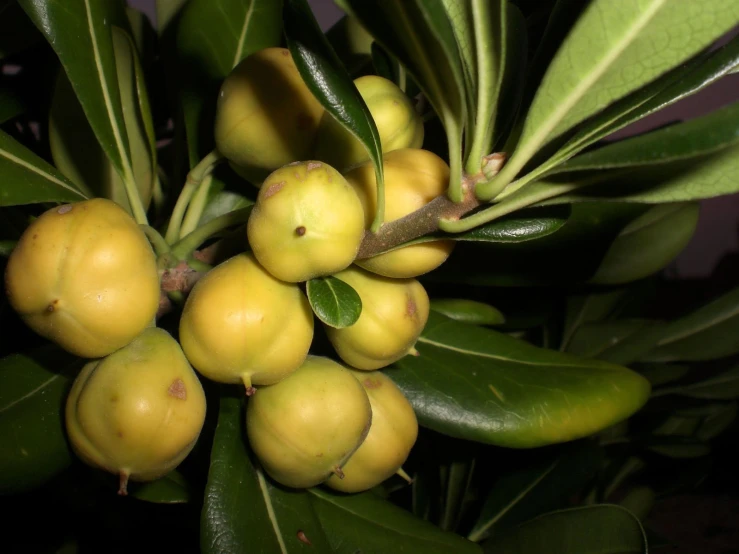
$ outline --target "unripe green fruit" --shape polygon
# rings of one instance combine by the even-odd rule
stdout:
[[[215,141],[217,148],[231,163],[232,167],[248,180],[258,186],[271,171],[291,162],[310,158],[316,130],[324,110],[303,81],[288,50],[284,48],[270,47],[253,53],[238,64],[223,82],[218,99],[215,124]]]
[[[288,487],[299,488],[311,487],[323,482],[333,473],[341,475],[341,466],[361,444],[370,428],[372,415],[369,399],[362,386],[348,369],[328,358],[309,355],[303,365],[295,372],[277,384],[262,388],[248,400],[246,418],[247,435],[252,449],[267,473],[278,482]]]
[[[382,368],[394,362],[413,351],[413,347],[427,321],[429,312],[429,299],[424,287],[415,279],[391,279],[376,275],[354,266],[335,275],[355,289],[362,301],[362,311],[360,317],[353,325],[339,329],[325,326],[328,338],[343,361],[357,369],[370,370]]]
[[[355,191],[334,168],[322,162],[308,161],[292,163],[275,171],[265,180],[249,218],[247,227],[248,241],[257,260],[276,278],[289,282],[303,282],[315,277],[332,274],[349,266],[356,257],[364,232],[364,218],[362,205]]]
[[[74,452],[87,464],[121,476],[119,494],[126,494],[127,480],[149,481],[164,475],[176,467],[192,450],[204,424],[206,401],[201,384],[176,341],[164,329],[148,328],[128,345],[105,358],[89,362],[76,378],[67,400],[65,419],[68,436]]]
[[[390,80],[374,75],[367,75],[355,79],[354,83],[366,104],[377,127],[384,153],[404,148],[419,148],[423,145],[424,132],[423,123],[420,116],[415,110],[411,101],[403,91]],[[315,146],[315,157],[332,165],[343,172],[370,159],[367,151],[360,141],[328,112],[324,112],[317,132]]]
[[[372,410],[372,424],[369,432],[362,444],[343,466],[344,479],[340,479],[333,474],[326,482],[327,486],[343,492],[354,493],[373,488],[400,471],[417,439],[418,431],[418,422],[411,404],[393,381],[381,372],[371,372],[353,371],[354,375],[362,384],[369,398]]]
[[[55,207],[45,212],[27,228],[8,260],[5,276],[9,302],[31,329],[75,355],[90,358],[102,357],[126,345],[152,323],[159,305],[160,287],[155,255],[143,232],[129,214],[113,201],[97,198],[91,200]]]
[[[422,149],[408,148],[386,153],[383,158],[385,190],[385,221],[389,222],[403,217],[423,207],[437,197],[446,193],[450,174],[449,166],[434,153]],[[410,245],[355,262],[358,266],[380,275],[396,278],[409,278],[419,276],[439,267],[449,256],[456,243],[450,240],[439,240]],[[377,191],[374,167],[371,163],[366,163],[346,173],[345,177],[357,192],[365,210],[365,225],[369,227],[374,217],[377,201]]]
[[[180,321],[179,340],[188,359],[197,371],[212,380],[224,383],[244,383],[250,393],[252,385],[269,385],[277,382],[297,369],[304,361],[313,338],[314,321],[310,304],[298,285],[282,282],[272,276],[249,253],[242,253],[227,260],[206,274],[195,286],[188,296]]]

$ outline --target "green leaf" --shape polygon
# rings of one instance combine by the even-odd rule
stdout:
[[[706,443],[695,438],[678,436],[653,436],[652,438],[642,441],[642,446],[647,450],[666,457],[676,459],[690,459],[697,458],[709,455],[711,451],[711,447]]]
[[[657,387],[680,379],[686,375],[690,370],[689,366],[663,363],[647,363],[640,364],[635,369],[646,378],[649,380],[653,387]]]
[[[708,6],[664,0],[628,0],[616,3],[609,0],[594,0],[587,7],[565,39],[548,68],[529,110],[516,151],[497,178],[502,183],[509,183],[543,144],[565,132],[615,101],[636,90],[706,47],[732,27],[739,18],[739,3],[735,0],[720,0]],[[681,41],[670,40],[674,36],[679,36]]]
[[[430,304],[431,309],[442,314],[451,319],[465,323],[477,325],[502,325],[505,321],[505,316],[497,309],[491,305],[476,301],[466,299],[448,298],[432,298]]]
[[[692,238],[698,225],[700,204],[696,202],[687,203],[665,204],[655,206],[626,226],[614,240],[597,270],[589,282],[594,284],[609,285],[629,283],[649,276],[663,269],[680,254]]]
[[[18,242],[14,240],[0,240],[0,256],[4,257],[8,257]]]
[[[189,0],[156,0],[156,16],[157,30],[160,37],[164,32],[170,23],[175,19]]]
[[[736,354],[739,350],[739,288],[736,288],[694,311],[690,314],[669,323],[664,330],[664,334],[653,350],[642,358],[643,361],[661,362],[710,360]]]
[[[492,539],[485,544],[485,552],[497,554],[538,554],[544,552],[550,554],[646,554],[648,550],[646,534],[639,520],[627,510],[619,506],[603,504],[558,511],[543,515],[523,524],[506,536]]]
[[[240,554],[253,553],[333,552],[307,493],[276,487],[252,461],[246,445],[245,423],[242,397],[222,396],[211,456],[211,463],[201,517],[201,553],[206,554]],[[301,532],[313,545],[302,542],[298,536]]]
[[[241,60],[250,54],[267,47],[278,46],[281,41],[281,22],[282,0],[189,0],[182,10],[177,31],[177,46],[181,80],[180,91],[190,167],[194,167],[206,153],[213,149],[213,125],[217,93],[222,81]]]
[[[0,176],[4,184],[0,188],[0,206],[7,206],[47,202],[71,202],[84,200],[88,197],[78,189],[53,167],[5,133],[0,130]]]
[[[467,1],[453,0],[441,0],[452,28],[462,64],[465,86],[468,97],[468,103],[472,111],[475,107],[475,103],[470,101],[476,99],[478,79],[475,23],[472,3]],[[484,54],[494,58],[496,53],[483,50]],[[493,3],[498,4],[498,0]]]
[[[221,190],[212,196],[202,213],[198,225],[201,226],[215,218],[240,209],[246,208],[254,204],[254,201],[240,194],[226,190]]]
[[[178,471],[174,470],[165,476],[150,482],[129,484],[129,495],[147,502],[163,504],[178,504],[190,502],[192,497],[192,490],[184,477]]]
[[[565,317],[560,350],[565,351],[569,348],[569,344],[576,331],[582,326],[589,323],[596,322],[606,319],[614,312],[625,292],[621,290],[602,292],[595,292],[588,294],[569,295],[566,300]]]
[[[370,492],[348,495],[332,493],[319,488],[309,489],[313,505],[334,551],[340,554],[385,554],[392,552],[427,554],[447,554],[452,551],[461,554],[477,554],[481,552],[479,546],[452,533],[442,531],[433,525],[415,517],[410,513]],[[315,548],[313,552],[321,551]]]
[[[521,210],[492,222],[463,233],[444,235],[444,238],[461,241],[473,241],[511,243],[518,243],[542,238],[557,232],[566,224],[571,213],[570,209],[559,211],[544,211],[537,209]]]
[[[574,334],[566,351],[580,357],[594,358],[622,365],[628,366],[645,353],[652,349],[662,335],[663,326],[660,322],[638,319],[618,319],[620,320],[595,322],[582,325]]]
[[[649,383],[641,376],[623,367],[597,360],[584,360],[564,353],[543,349],[494,331],[453,321],[432,311],[422,334],[415,346],[419,356],[406,356],[386,371],[406,395],[414,407],[421,425],[451,436],[505,447],[528,448],[568,441],[590,435],[631,416],[646,402],[650,391]]]
[[[694,398],[715,400],[724,399],[739,399],[739,367],[737,367],[708,379],[683,385],[679,385],[667,388],[658,389],[652,396],[661,396],[669,394],[674,394]]]
[[[619,503],[619,505],[632,513],[637,519],[644,520],[647,518],[655,503],[656,498],[656,494],[654,490],[646,486],[637,486],[631,488],[622,499]]]
[[[337,4],[346,12],[359,20],[381,46],[398,59],[411,75],[433,107],[444,126],[449,150],[449,160],[452,179],[450,190],[458,189],[462,173],[461,158],[462,131],[467,110],[464,89],[464,73],[452,26],[442,3],[429,0],[412,0],[401,2],[386,0],[369,3],[358,0],[337,0]]]
[[[5,87],[0,87],[0,124],[4,123],[16,117],[24,112],[25,108],[24,104],[18,96],[11,90]]]
[[[496,535],[542,513],[566,506],[570,496],[575,493],[596,475],[602,460],[602,452],[594,441],[586,440],[564,445],[553,451],[544,451],[525,467],[501,476],[493,482],[492,488],[468,537],[476,543],[491,534]]]
[[[384,220],[384,184],[382,150],[379,132],[370,111],[344,67],[320,28],[305,0],[285,0],[285,7],[283,11],[284,29],[288,47],[299,71],[305,83],[324,108],[341,124],[364,145],[374,165],[378,190],[377,214],[371,228],[377,229]]]
[[[68,467],[73,458],[67,442],[63,417],[67,393],[74,373],[83,363],[50,344],[34,351],[13,354],[0,360],[0,494],[9,494],[31,490],[41,485]]]
[[[372,37],[355,18],[345,15],[325,32],[326,37],[334,50],[341,60],[344,66],[352,77],[357,77],[366,73],[374,61],[376,42],[375,44]],[[387,76],[377,73],[382,76]]]
[[[318,318],[325,324],[331,327],[340,328],[351,326],[358,320],[362,310],[362,302],[357,292],[348,284],[332,276],[310,279],[306,284],[306,291],[311,307]]]

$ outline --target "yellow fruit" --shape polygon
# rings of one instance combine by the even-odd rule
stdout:
[[[429,311],[429,299],[424,287],[415,279],[391,279],[376,275],[353,266],[335,275],[335,277],[345,282],[355,289],[362,301],[362,311],[360,317],[353,325],[339,329],[325,326],[328,338],[343,361],[357,369],[370,370],[382,368],[396,361],[412,351],[414,345],[427,322]]]
[[[336,490],[351,493],[360,492],[375,487],[399,471],[409,455],[418,435],[418,422],[411,404],[393,381],[381,372],[369,372],[353,371],[354,375],[362,384],[369,398],[372,410],[372,423],[369,433],[362,444],[343,466],[344,479],[340,479],[334,474],[326,481],[326,485]]]
[[[30,328],[40,335],[53,341],[69,352],[87,358],[102,357],[126,345],[152,323],[159,305],[160,287],[155,255],[143,232],[127,212],[113,201],[99,198],[52,208],[44,213],[27,228],[8,260],[5,277],[9,302]]]
[[[270,47],[251,54],[239,63],[223,82],[217,102],[215,126],[215,140],[217,148],[231,163],[232,167],[257,186],[272,171],[288,163],[310,158],[316,131],[324,110],[303,81],[288,50],[284,48]]]
[[[179,339],[185,354],[197,371],[212,380],[224,383],[244,383],[250,394],[252,385],[269,385],[277,382],[297,369],[306,358],[313,336],[313,314],[308,300],[297,285],[279,281],[267,272],[250,254],[242,253],[222,263],[205,275],[195,286],[187,298],[180,321]]]
[[[201,384],[176,341],[164,330],[150,327],[125,347],[102,359],[89,362],[75,380],[67,400],[65,416],[66,429],[74,451],[85,463],[120,476],[120,494],[126,494],[127,480],[149,481],[162,476],[176,467],[192,450],[204,424],[206,401]]]
[[[446,193],[449,181],[449,168],[446,162],[432,152],[420,149],[409,148],[392,151],[384,156],[385,201],[385,221],[389,222],[403,217],[421,208],[435,198]],[[409,278],[424,274],[438,267],[448,258],[455,245],[454,241],[440,240],[416,244],[400,248],[369,258],[356,260],[356,264],[374,273],[388,277]],[[365,225],[369,228],[376,210],[377,196],[374,166],[370,163],[366,163],[345,174],[345,178],[357,191],[365,211]]]
[[[246,418],[247,435],[252,449],[267,473],[278,482],[288,487],[299,488],[312,487],[326,480],[332,473],[340,475],[342,465],[360,445],[366,436],[371,424],[372,414],[369,400],[362,386],[348,369],[328,358],[309,355],[303,365],[295,372],[277,384],[262,388],[248,400]]]
[[[355,79],[354,83],[365,102],[378,129],[383,153],[405,148],[419,148],[423,145],[424,129],[420,115],[416,112],[411,101],[403,91],[390,80],[374,75],[367,75]],[[370,159],[367,151],[360,141],[340,124],[329,112],[324,112],[317,132],[315,146],[315,157],[332,165],[343,172]]]
[[[364,219],[362,205],[355,191],[333,167],[321,162],[309,161],[290,164],[275,171],[266,179],[259,193],[247,225],[248,241],[257,260],[276,278],[289,282],[302,282],[318,276],[329,275],[348,267],[355,258],[364,234]]]

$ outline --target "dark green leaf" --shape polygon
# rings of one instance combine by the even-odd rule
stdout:
[[[702,420],[699,427],[695,433],[697,439],[703,441],[708,441],[718,436],[728,429],[736,420],[739,413],[739,406],[736,401],[731,403],[716,405],[716,412],[706,415]]]
[[[628,366],[645,353],[652,349],[662,335],[663,325],[659,322],[637,319],[618,319],[620,320],[595,322],[582,325],[575,333],[570,342],[567,351],[578,356],[599,359],[622,365]]]
[[[654,505],[656,497],[655,491],[647,486],[636,486],[629,490],[619,503],[619,505],[632,513],[638,520],[645,520],[648,516]]]
[[[83,200],[88,198],[53,167],[5,133],[0,130],[0,176],[4,184],[0,188],[0,206],[7,206],[46,202],[70,202]]]
[[[570,210],[556,211],[542,211],[533,209],[526,211],[520,211],[463,233],[455,234],[448,237],[455,240],[509,243],[516,243],[543,238],[560,230],[567,222],[570,215]]]
[[[473,473],[475,464],[474,459],[466,459],[452,461],[447,465],[441,468],[443,479],[444,493],[442,502],[443,510],[439,524],[440,528],[447,531],[454,531],[461,517],[464,505],[465,497],[468,492],[471,477]]]
[[[432,298],[430,305],[431,309],[440,313],[451,319],[462,322],[477,325],[500,325],[505,323],[505,316],[497,309],[491,305],[476,301],[465,299],[443,298],[444,299]]]
[[[0,60],[12,54],[18,53],[35,44],[41,42],[43,38],[23,11],[16,0],[4,0],[0,2]]]
[[[660,386],[680,379],[686,375],[690,370],[689,366],[663,363],[648,363],[644,364],[640,364],[636,369],[645,377],[649,380],[653,387]]]
[[[676,361],[693,361],[708,360],[728,356],[739,352],[739,288],[736,288],[696,310],[692,313],[669,323],[664,330],[664,334],[654,350],[643,357],[643,361],[667,362]]]
[[[275,486],[251,460],[246,444],[243,398],[222,396],[219,415],[211,456],[211,465],[207,483],[201,520],[201,553],[206,554],[242,554],[253,553],[332,552],[321,524],[318,520],[309,496],[306,492],[288,490]],[[300,540],[300,532],[313,544],[308,544]]]
[[[306,284],[306,291],[311,307],[318,318],[326,325],[336,328],[343,328],[353,325],[361,315],[362,305],[361,299],[357,292],[348,284],[332,276],[310,279]]]
[[[615,310],[625,291],[621,290],[602,292],[594,292],[589,294],[569,295],[566,300],[565,317],[560,350],[566,351],[575,332],[582,326],[588,323],[597,322],[608,318]]]
[[[384,198],[384,183],[381,142],[377,127],[367,106],[349,75],[318,25],[306,0],[285,0],[285,7],[283,11],[284,28],[288,47],[303,79],[313,94],[327,111],[362,143],[374,165],[378,190],[378,198]],[[378,203],[378,210],[384,210],[384,204]]]
[[[71,462],[73,457],[68,445],[64,425],[64,407],[69,386],[74,373],[82,364],[80,360],[69,355],[51,344],[32,352],[13,354],[0,360],[0,494],[15,493],[32,489],[39,486],[64,470]]]
[[[681,436],[662,436],[654,435],[653,437],[640,441],[642,447],[649,451],[669,458],[680,459],[689,459],[707,456],[711,451],[710,445],[704,442],[694,438]]]
[[[739,399],[739,367],[737,367],[708,379],[688,384],[675,386],[661,389],[655,392],[654,396],[660,396],[668,394],[675,394],[695,398],[716,400],[721,399]]]
[[[18,242],[14,240],[0,240],[0,256],[4,257],[8,257]]]
[[[141,483],[130,483],[128,491],[130,496],[147,502],[165,504],[177,504],[190,502],[192,495],[192,490],[184,477],[178,471],[174,470],[164,476],[151,482]]]
[[[546,514],[523,524],[507,535],[487,542],[484,551],[493,554],[539,554],[545,552],[549,554],[646,554],[648,550],[646,534],[639,520],[627,510],[619,506],[604,504],[563,510]]]
[[[4,123],[9,120],[14,118],[24,112],[25,106],[19,97],[9,89],[4,87],[0,87],[0,124]]]
[[[576,492],[596,475],[602,460],[602,453],[594,441],[586,440],[565,445],[551,452],[546,450],[526,467],[503,475],[495,481],[478,518],[468,537],[477,543],[491,534],[497,535],[525,521],[548,511],[565,507],[571,495]]]
[[[528,448],[572,440],[590,435],[630,416],[646,402],[651,388],[645,378],[623,367],[597,360],[584,360],[564,353],[543,349],[494,331],[453,321],[432,311],[426,326],[416,345],[419,356],[406,356],[386,371],[411,401],[422,425],[450,436],[508,447]]]
[[[316,488],[309,491],[313,505],[330,542],[334,552],[341,554],[385,554],[392,552],[427,554],[447,554],[451,552],[462,554],[473,554],[481,552],[479,547],[457,535],[442,531],[433,525],[415,517],[408,512],[370,492],[350,495],[341,495]]]

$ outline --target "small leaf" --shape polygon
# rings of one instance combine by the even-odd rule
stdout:
[[[505,316],[497,309],[491,305],[476,301],[464,299],[446,298],[443,299],[433,298],[430,304],[431,309],[442,314],[451,319],[462,322],[477,325],[502,325],[505,321]]]
[[[46,202],[71,202],[84,200],[88,197],[78,189],[53,167],[5,133],[0,130],[0,177],[4,183],[0,190],[0,206],[8,206]]]
[[[201,226],[215,218],[228,213],[241,209],[246,208],[254,204],[254,201],[240,194],[226,190],[222,190],[212,196],[202,213],[198,225]]]
[[[174,470],[164,476],[151,482],[141,483],[133,483],[129,484],[129,495],[147,502],[163,504],[177,504],[190,502],[192,495],[192,491],[186,479],[178,471]]]
[[[660,396],[672,394],[694,398],[715,400],[724,399],[739,399],[739,367],[737,367],[708,379],[688,384],[675,386],[667,388],[658,389],[653,396]]]
[[[549,554],[647,554],[647,537],[639,520],[629,511],[619,506],[606,504],[600,504],[549,513],[527,522],[503,537],[495,538],[485,543],[485,552],[497,554],[538,554],[542,552]]]
[[[585,360],[559,352],[543,349],[494,331],[453,321],[432,311],[427,324],[415,347],[419,355],[405,357],[386,370],[414,406],[421,425],[451,436],[500,446],[527,448],[568,441],[595,433],[632,415],[646,402],[650,389],[646,379],[623,367],[597,360]]]
[[[352,325],[358,320],[362,310],[362,304],[360,296],[350,285],[332,276],[310,279],[306,285],[306,291],[311,307],[318,318],[325,324],[335,328],[344,328]]]
[[[30,490],[41,485],[68,467],[73,458],[67,442],[63,419],[64,407],[69,386],[75,371],[82,365],[82,361],[49,344],[35,351],[13,354],[0,360],[0,453],[0,494],[11,494]]]

